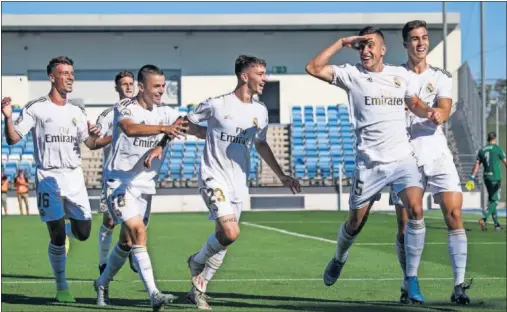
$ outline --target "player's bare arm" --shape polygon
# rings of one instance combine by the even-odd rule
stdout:
[[[450,116],[452,104],[452,99],[448,98],[441,98],[439,99],[438,100],[438,107],[433,109],[437,112],[439,112],[442,117],[443,121],[444,122],[448,121],[448,120]]]
[[[153,148],[146,158],[144,164],[146,168],[151,168],[151,163],[153,159],[157,158],[161,160],[162,159],[163,151],[166,145],[175,138],[179,136],[176,135],[166,134],[158,144],[155,148]],[[180,132],[191,134],[189,127],[191,123],[184,117],[179,117],[173,125],[180,124]]]
[[[106,146],[112,142],[112,136],[106,136],[104,137],[100,137],[95,140],[95,144],[94,148],[91,149],[93,150],[100,149]]]
[[[353,48],[359,43],[368,40],[368,38],[364,36],[351,36],[349,37],[341,38],[329,46],[318,53],[315,57],[310,60],[306,66],[306,72],[312,76],[324,81],[331,83],[333,79],[333,68],[329,65],[329,61],[333,55],[337,53],[340,49],[344,47]]]
[[[405,98],[405,102],[410,111],[414,113],[417,116],[421,118],[428,118],[432,120],[437,124],[441,124],[445,121],[440,111],[435,110],[435,109],[430,107],[423,102],[416,96],[415,96]]]
[[[289,187],[293,194],[299,193],[301,190],[300,185],[298,181],[292,177],[285,174],[280,166],[269,145],[267,142],[263,141],[255,140],[255,147],[257,151],[262,158],[270,167],[280,180],[283,184],[285,186]]]
[[[6,136],[6,140],[9,145],[13,145],[17,143],[21,138],[21,137],[14,129],[14,125],[12,119],[12,111],[11,98],[9,97],[4,97],[1,102],[1,108],[5,121],[5,127],[4,131]]]
[[[136,124],[133,120],[129,119],[123,119],[119,121],[120,127],[125,134],[129,137],[133,137],[148,136],[157,135],[163,133],[172,136],[177,137],[184,136],[185,134],[186,125],[181,122],[176,122],[171,125],[161,125],[163,126],[156,125],[152,125]]]

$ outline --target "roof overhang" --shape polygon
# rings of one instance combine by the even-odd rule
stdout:
[[[134,31],[322,31],[345,30],[357,30],[369,25],[373,25],[383,30],[400,30],[407,21],[414,20],[425,20],[429,29],[443,29],[442,13],[340,13],[324,14],[148,14],[136,14],[132,15],[120,14],[40,14],[36,15],[2,14],[2,32],[30,32],[103,31],[121,31],[125,32]],[[447,21],[449,32],[460,23],[460,13],[447,13]]]

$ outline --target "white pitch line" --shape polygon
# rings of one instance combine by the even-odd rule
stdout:
[[[263,229],[273,231],[284,234],[297,237],[310,239],[329,243],[336,244],[336,240],[332,240],[320,237],[298,233],[285,230],[273,227],[247,222],[240,223],[249,226]],[[394,245],[394,242],[384,243],[374,242],[376,243],[354,243],[354,245],[361,246],[387,246]],[[504,245],[507,243],[504,241],[500,242],[468,242],[468,245]],[[447,245],[447,242],[426,242],[425,245]]]
[[[279,282],[301,282],[322,281],[322,278],[254,278],[250,279],[218,279],[212,281],[215,282]],[[340,278],[340,281],[358,282],[369,281],[400,281],[401,277],[386,277],[384,278]],[[52,284],[55,282],[51,279],[46,280],[29,280],[7,281],[2,281],[2,284]],[[163,280],[157,280],[154,282],[163,283],[189,283],[188,279],[181,280],[177,279],[172,280],[170,279]],[[422,277],[418,280],[436,281],[453,280],[451,277],[432,277],[426,278]],[[477,280],[505,280],[507,277],[473,277]],[[92,283],[93,279],[88,280],[69,280],[68,283]],[[130,281],[115,281],[121,283],[140,283],[140,280],[132,280]]]

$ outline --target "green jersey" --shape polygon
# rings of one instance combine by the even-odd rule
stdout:
[[[477,159],[484,167],[483,175],[484,173],[484,178],[493,181],[501,181],[501,171],[500,164],[506,157],[505,152],[496,144],[488,144],[478,152]]]

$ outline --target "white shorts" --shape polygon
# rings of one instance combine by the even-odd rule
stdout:
[[[117,181],[107,181],[107,205],[109,213],[115,224],[120,224],[136,216],[141,216],[146,227],[148,226],[151,210],[152,194],[144,194],[138,190],[132,187]]]
[[[48,170],[36,169],[36,182],[37,204],[41,221],[46,222],[58,220],[64,217],[71,218],[77,220],[90,220],[92,216],[87,190],[85,185],[83,172],[80,167],[75,169],[52,169]]]
[[[199,181],[199,191],[210,212],[208,219],[215,220],[221,217],[232,214],[236,215],[238,222],[240,217],[242,208],[242,202],[233,202],[230,200],[231,194],[227,187],[213,179],[207,179],[207,181]]]
[[[448,149],[446,149],[431,162],[424,165],[418,169],[421,171],[424,188],[433,195],[445,192],[453,192],[462,193],[460,181],[458,173],[454,163],[452,155]],[[391,189],[389,203],[391,205],[398,205],[403,206],[403,205],[396,192]]]
[[[349,200],[349,209],[358,209],[362,208],[371,201],[376,201],[380,199],[380,193],[385,186],[390,186],[397,193],[409,187],[418,187],[422,189],[423,185],[421,175],[417,167],[416,158],[408,155],[405,159],[389,163],[384,163],[368,164],[368,166],[361,162],[357,162],[355,171],[353,177],[353,184]]]

